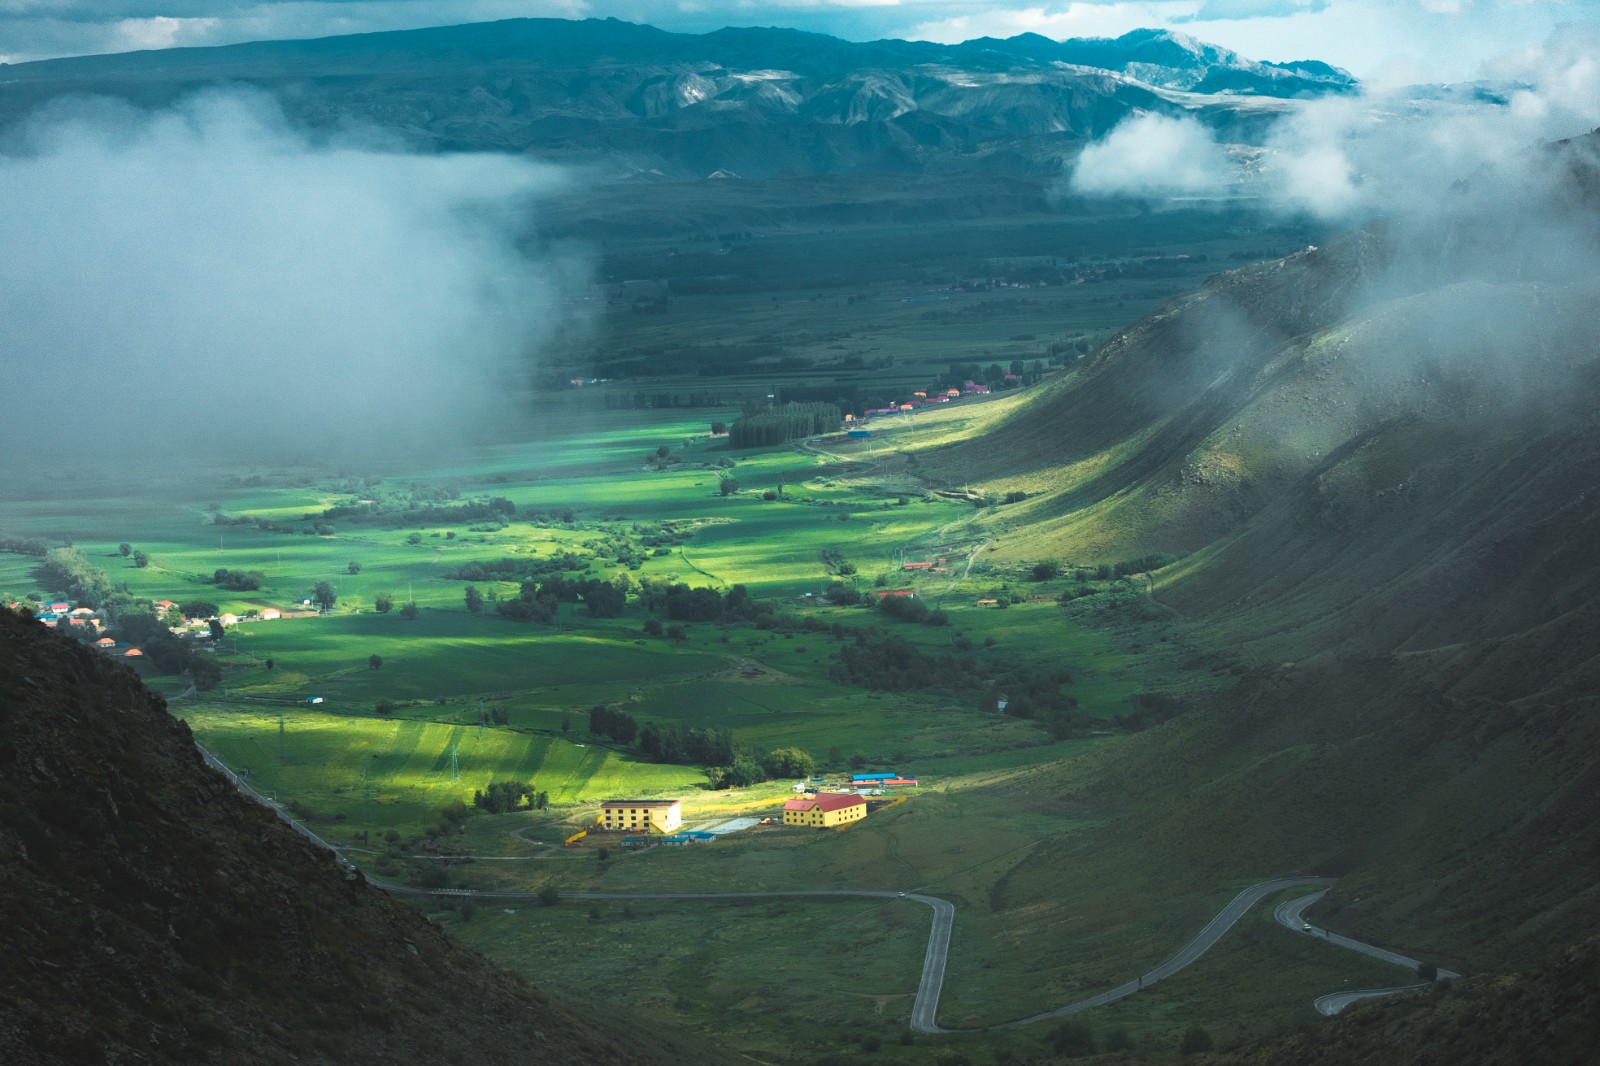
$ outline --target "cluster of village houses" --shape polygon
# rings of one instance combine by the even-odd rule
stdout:
[[[939,392],[914,391],[909,400],[884,407],[864,410],[862,420],[870,418],[913,412],[921,408],[947,403],[962,396],[987,395],[992,391],[989,385],[966,380],[960,389],[952,388]],[[847,413],[843,416],[846,422],[858,421],[853,414]],[[1006,380],[1021,380],[1017,374],[1006,374]]]
[[[602,801],[594,827],[596,831],[623,834],[619,843],[624,847],[642,847],[656,844],[675,845],[713,841],[716,837],[758,824],[773,824],[773,818],[731,819],[694,829],[684,829],[681,800],[622,799]],[[919,780],[896,773],[865,773],[852,775],[849,787],[835,786],[839,791],[826,791],[821,777],[795,783],[796,797],[783,803],[781,825],[822,829],[838,828],[867,817],[869,796],[885,796],[885,789],[917,785]],[[586,834],[577,834],[570,842]]]
[[[30,601],[16,601],[8,605],[14,611],[25,609],[33,611],[35,620],[58,628],[64,620],[69,627],[82,627],[73,631],[75,636],[86,641],[91,634],[99,633],[103,635],[89,642],[92,646],[112,655],[129,658],[141,657],[143,653],[139,648],[116,640],[103,634],[108,625],[102,614],[86,606],[75,606],[69,601],[38,603]],[[203,641],[210,637],[210,618],[185,618],[179,624],[170,627],[170,631],[181,639]],[[284,613],[276,608],[265,608],[243,616],[230,613],[220,614],[214,619],[226,627],[248,620],[272,620],[284,617]],[[152,606],[163,616],[177,608],[177,602],[169,600],[152,601]]]

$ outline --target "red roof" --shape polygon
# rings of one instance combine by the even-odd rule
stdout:
[[[915,597],[915,591],[911,589],[903,589],[899,590],[875,590],[874,595],[880,599],[887,597]]]
[[[818,793],[814,798],[794,799],[785,802],[784,810],[807,811],[817,808],[824,812],[830,812],[858,805],[865,805],[865,800],[859,796],[833,793]]]

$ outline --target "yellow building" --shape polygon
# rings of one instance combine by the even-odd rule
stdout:
[[[783,804],[783,825],[828,828],[850,823],[867,816],[866,800],[856,795],[829,793],[819,793],[812,797],[792,799]]]
[[[605,830],[646,833],[652,832],[672,833],[682,825],[681,800],[609,800],[602,802],[598,821]]]

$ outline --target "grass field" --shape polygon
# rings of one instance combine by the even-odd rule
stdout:
[[[414,834],[435,818],[439,809],[497,780],[531,781],[550,794],[551,804],[567,807],[625,794],[646,796],[673,793],[704,783],[704,776],[691,768],[643,763],[606,748],[508,730],[430,722],[358,719],[302,712],[284,715],[206,706],[183,712],[198,739],[223,761],[248,777],[255,788],[322,813],[347,815],[351,829],[396,830]],[[452,773],[452,752],[459,772]]]
[[[676,278],[686,283],[663,314],[634,314],[615,298],[602,317],[603,350],[571,349],[560,372],[617,380],[528,398],[530,418],[475,447],[361,470],[253,465],[43,471],[0,499],[0,530],[73,542],[134,597],[211,601],[227,612],[299,611],[321,581],[338,595],[332,612],[233,625],[217,650],[223,683],[205,694],[140,666],[207,748],[382,875],[471,887],[674,890],[824,886],[925,890],[956,901],[959,917],[942,1022],[983,1027],[1090,992],[1160,960],[1239,887],[1225,876],[1187,883],[1116,844],[1121,808],[1077,792],[1127,740],[1117,723],[1148,692],[1180,697],[1224,684],[1229,676],[1133,583],[1103,582],[1064,608],[1074,576],[1032,582],[1031,504],[951,499],[967,486],[937,464],[939,447],[980,436],[1037,399],[1032,388],[875,423],[872,439],[732,452],[709,424],[738,417],[738,403],[824,386],[905,393],[957,363],[1040,359],[1076,352],[1178,290],[1263,238],[1188,214],[1107,226],[983,227],[767,237],[721,255],[642,245],[617,252],[616,278]],[[929,1041],[900,1044],[926,932],[926,911],[902,904],[783,904],[721,907],[621,906],[488,907],[439,914],[459,936],[550,989],[591,997],[648,974],[640,1021],[700,1027],[761,1062],[845,1054],[889,1062],[928,1062]],[[687,823],[776,811],[792,792],[788,781],[711,792],[702,768],[654,764],[587,733],[588,709],[600,703],[649,720],[728,729],[753,751],[797,745],[835,772],[858,764],[915,774],[923,784],[846,833],[751,830],[708,846],[598,859],[596,847],[558,845],[593,820],[599,800],[627,796],[683,798]],[[1236,1035],[1303,1014],[1309,997],[1373,975],[1255,921],[1194,972],[1106,1015],[1142,1048],[1169,1048],[1189,1023]],[[468,612],[453,566],[569,554],[580,562],[567,576],[747,589],[778,609],[781,625],[688,623],[680,640],[645,636],[642,606],[606,620],[564,603],[549,625]],[[973,687],[872,692],[834,677],[840,643],[878,626],[935,659],[970,653],[975,684],[1017,668],[1068,672],[1082,727],[1057,743],[1036,723],[980,711]],[[842,562],[857,589],[909,588],[950,624],[921,626],[821,601]],[[550,808],[440,826],[439,811],[494,781],[515,779],[549,793]],[[774,354],[725,372],[625,377],[625,366],[700,359],[740,344]],[[1001,1049],[1044,1054],[1045,1032],[937,1041],[987,1063]],[[1078,284],[1019,287],[1055,260],[1121,259],[1121,266]],[[34,559],[0,554],[0,592],[47,595]],[[424,508],[493,496],[511,501],[514,517],[470,519]],[[210,583],[217,568],[261,571],[263,588],[233,593]],[[387,501],[379,520],[321,516],[368,500]],[[693,394],[701,407],[637,408],[639,396]],[[736,258],[748,288],[701,284]],[[373,608],[380,593],[420,608],[414,620]],[[489,598],[517,596],[517,581],[475,581]],[[116,552],[122,541],[152,557],[142,569]],[[983,291],[953,291],[958,278],[988,275]],[[942,557],[940,572],[907,572],[902,564]],[[1056,359],[1055,380],[1072,374],[1072,353]],[[480,711],[505,723],[480,729]]]

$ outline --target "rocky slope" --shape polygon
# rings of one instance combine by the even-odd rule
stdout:
[[[538,1062],[584,1064],[699,1060],[701,1053],[653,1033],[654,1049],[614,1035],[448,939],[439,929],[333,861],[201,764],[187,729],[129,671],[33,622],[0,609],[0,918],[7,948],[0,956],[0,1062],[35,1064],[210,1062],[250,1063],[349,1063]]]

